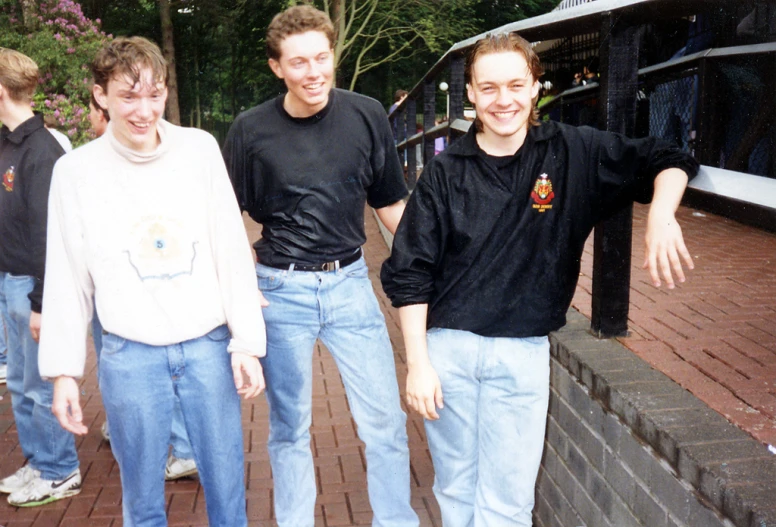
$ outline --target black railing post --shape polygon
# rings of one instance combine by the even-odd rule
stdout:
[[[591,331],[600,338],[605,338],[628,335],[628,323],[632,235],[632,206],[628,206],[595,227],[592,296],[592,314]],[[616,17],[609,15],[604,18],[601,30],[601,54],[600,58],[601,74],[598,108],[599,128],[632,136],[635,129],[636,103],[638,84],[638,45],[635,33],[637,28],[617,23]]]
[[[426,138],[426,132],[430,129],[434,127],[436,115],[436,84],[434,79],[424,82],[423,129],[423,165],[427,164],[434,155],[434,140]]]
[[[407,168],[407,185],[410,191],[414,189],[417,179],[417,164],[416,145],[406,146]],[[413,136],[416,132],[417,112],[415,99],[408,98],[406,101],[406,118],[407,136]]]
[[[464,69],[465,65],[463,56],[459,55],[452,56],[450,64],[449,101],[449,106],[448,125],[452,124],[455,120],[464,118],[464,96],[465,86]],[[455,137],[452,129],[448,129],[448,145]]]

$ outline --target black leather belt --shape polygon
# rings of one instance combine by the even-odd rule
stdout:
[[[355,253],[340,260],[318,264],[293,264],[277,265],[269,263],[259,262],[263,265],[278,269],[291,270],[292,266],[294,271],[321,272],[335,271],[357,261],[362,255],[362,250],[359,248]]]

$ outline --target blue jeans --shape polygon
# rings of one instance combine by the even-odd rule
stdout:
[[[168,346],[151,346],[106,333],[102,337],[102,350],[99,370],[99,383],[110,429],[112,450],[120,468],[123,498],[123,519],[125,527],[154,527],[167,525],[165,514],[164,474],[174,409],[178,398],[204,490],[209,523],[212,527],[237,527],[247,525],[245,496],[243,444],[240,401],[234,386],[230,357],[226,349],[231,334],[226,326],[221,326],[199,338]]]
[[[175,407],[173,413],[171,428],[170,444],[172,445],[172,453],[175,457],[183,459],[193,459],[194,455],[186,430],[180,406],[180,402],[176,399]],[[98,365],[98,373],[99,371],[99,364],[102,347],[103,329],[96,310],[94,308],[92,322],[92,334]]]
[[[6,328],[5,317],[0,313],[0,366],[7,364],[7,332]]]
[[[310,437],[312,397],[312,354],[315,341],[320,338],[335,359],[345,387],[347,398],[361,438],[366,445],[368,494],[374,515],[373,526],[417,526],[419,520],[410,505],[410,477],[405,414],[401,409],[393,353],[384,320],[373,291],[365,262],[363,258],[346,267],[333,272],[307,272],[278,269],[257,265],[259,287],[271,305],[264,309],[268,344],[267,356],[262,361],[266,380],[270,414],[270,430],[268,446],[273,473],[275,514],[280,527],[313,527],[316,488]]]
[[[29,328],[31,307],[28,295],[34,287],[35,279],[29,276],[18,276],[0,272],[0,311],[6,323],[7,337],[7,387],[11,395],[13,412],[22,451],[30,466],[40,471],[43,479],[54,480],[63,479],[78,468],[79,464],[73,435],[62,428],[52,413],[53,384],[41,379],[38,366],[38,344],[32,339]]]
[[[535,487],[543,449],[549,396],[549,345],[547,337],[515,338],[486,338],[465,331],[433,328],[428,331],[427,340],[430,359],[440,379],[444,401],[439,420],[424,422],[435,473],[434,492],[441,510],[443,525],[447,527],[492,526],[531,526]]]

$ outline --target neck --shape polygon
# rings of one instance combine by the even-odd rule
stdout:
[[[297,118],[305,118],[313,116],[325,108],[329,101],[330,93],[321,104],[314,107],[307,106],[303,104],[295,105],[289,95],[289,93],[287,93],[284,98],[283,105],[284,110],[292,117]]]
[[[6,101],[6,103],[2,113],[0,113],[0,121],[11,131],[15,130],[20,125],[29,119],[34,116],[34,114],[28,103],[19,103],[12,101]]]
[[[476,138],[479,147],[486,153],[493,156],[506,156],[515,154],[522,146],[525,140],[527,133],[527,127],[523,127],[514,134],[507,136],[500,136],[487,130],[477,133]]]

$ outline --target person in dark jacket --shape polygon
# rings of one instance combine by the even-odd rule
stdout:
[[[407,355],[407,403],[423,416],[436,475],[434,487],[445,527],[474,525],[531,526],[535,483],[541,459],[549,394],[549,333],[562,327],[576,286],[584,244],[595,224],[631,201],[652,202],[647,228],[645,265],[655,286],[664,281],[671,288],[685,279],[682,264],[693,267],[674,214],[690,176],[698,172],[695,160],[658,139],[635,140],[586,127],[577,128],[551,122],[539,123],[535,111],[542,65],[528,42],[514,34],[488,35],[473,46],[465,66],[468,95],[477,112],[477,120],[464,137],[430,161],[409,201],[394,240],[392,253],[380,273],[385,292],[399,312]]]
[[[54,163],[65,151],[44,126],[43,116],[32,111],[30,105],[38,80],[38,67],[32,59],[16,51],[0,48],[0,121],[4,124],[0,130],[0,173],[2,177],[0,197],[0,311],[6,324],[8,357],[7,382],[20,444],[27,464],[0,481],[0,492],[9,494],[8,501],[11,505],[28,507],[40,505],[78,494],[81,489],[81,477],[73,434],[60,428],[51,410],[54,386],[41,378],[38,366],[38,342],[41,324],[43,282],[46,250],[46,229],[49,189]]]

